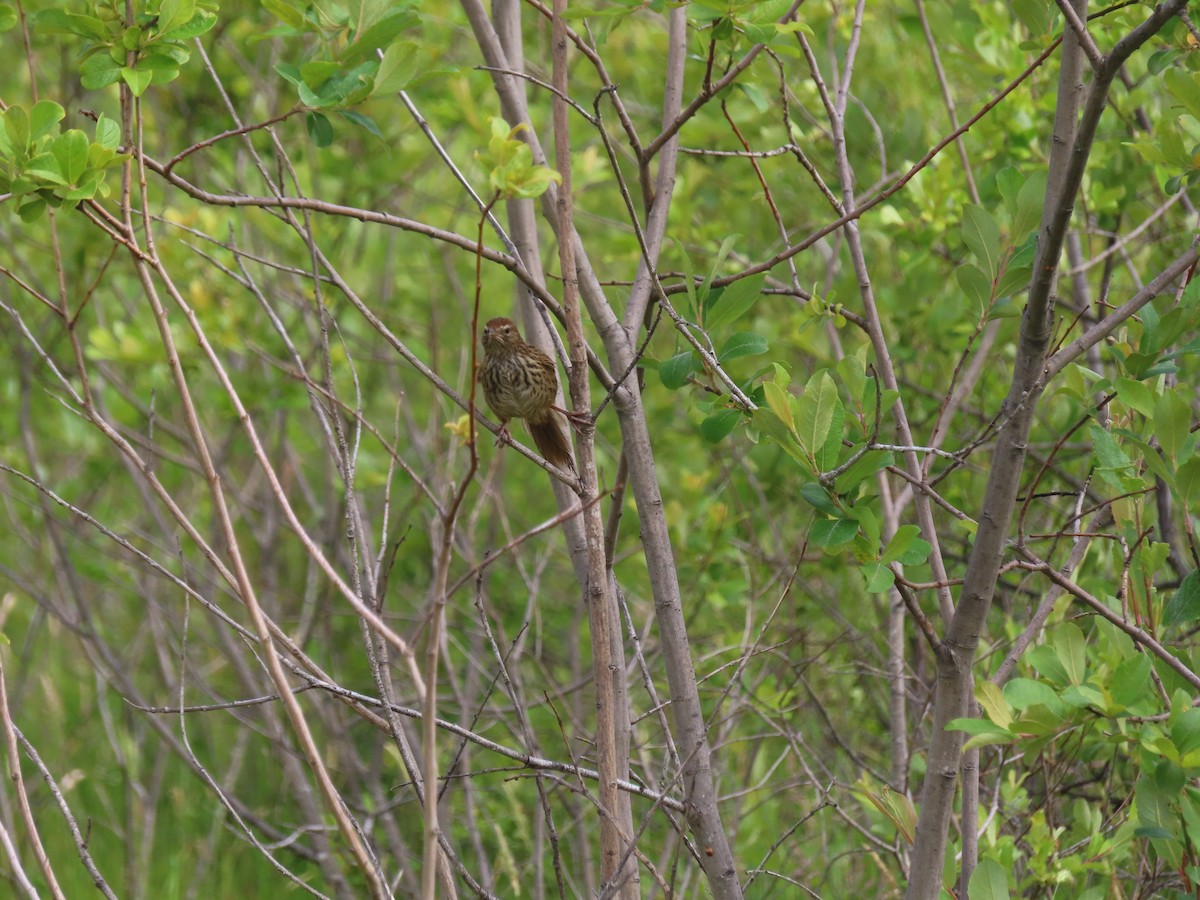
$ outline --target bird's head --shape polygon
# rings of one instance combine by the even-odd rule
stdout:
[[[502,317],[490,319],[485,325],[482,332],[482,341],[484,348],[493,350],[510,349],[517,346],[521,340],[517,327],[510,319]]]

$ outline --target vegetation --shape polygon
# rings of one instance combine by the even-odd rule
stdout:
[[[235,0],[9,0],[0,10],[10,66],[0,77],[0,334],[8,364],[0,367],[0,727],[7,780],[0,792],[0,874],[12,896],[634,897],[1186,897],[1200,890],[1200,545],[1200,397],[1195,175],[1200,169],[1200,35],[1182,0],[1090,6],[1081,0],[848,4],[756,0],[629,3]],[[476,384],[482,323],[503,315],[559,363],[563,407],[573,411],[574,470],[545,463],[515,419],[504,442]]]

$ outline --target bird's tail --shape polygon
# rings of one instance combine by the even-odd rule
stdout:
[[[557,415],[552,412],[547,418],[537,422],[526,420],[526,424],[532,438],[539,451],[546,460],[558,467],[574,472],[575,468],[571,446],[566,427]]]

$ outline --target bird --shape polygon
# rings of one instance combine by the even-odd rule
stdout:
[[[514,418],[522,418],[538,450],[547,461],[558,467],[575,471],[570,441],[561,413],[566,413],[555,405],[558,381],[555,363],[545,352],[523,340],[514,322],[508,318],[499,317],[488,320],[482,331],[483,360],[479,372],[479,382],[488,406],[501,423],[498,444],[508,438],[508,421]]]

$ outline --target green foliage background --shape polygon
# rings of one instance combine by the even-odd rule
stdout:
[[[98,410],[138,451],[205,540],[223,549],[156,325],[128,254],[101,234],[83,199],[117,214],[125,152],[111,129],[124,120],[113,72],[137,93],[142,149],[180,181],[149,171],[145,192],[160,256],[248,408],[298,517],[343,573],[353,572],[345,489],[305,379],[336,391],[347,430],[363,422],[354,481],[368,553],[393,560],[382,608],[395,629],[419,643],[437,538],[434,504],[466,469],[462,411],[412,367],[333,283],[314,289],[312,251],[272,210],[227,199],[268,193],[256,165],[287,182],[293,195],[403,218],[475,241],[479,213],[394,92],[403,87],[465,175],[485,194],[496,100],[461,8],[452,4],[160,3],[138,13],[196,24],[154,68],[121,69],[63,10],[109,22],[123,7],[29,3],[0,12],[10,63],[0,75],[5,121],[40,98],[61,104],[62,165],[93,171],[86,198],[19,168],[11,130],[4,152],[0,298],[6,309],[0,382],[1,609],[11,715],[61,784],[101,872],[121,897],[300,895],[245,838],[195,771],[201,763],[249,825],[296,876],[334,894],[306,826],[320,819],[284,721],[259,705],[181,716],[137,708],[221,703],[270,693],[247,646],[141,554],[244,624],[245,614],[196,541],[177,527],[138,471],[79,409],[84,370]],[[893,544],[879,536],[881,470],[897,453],[873,448],[848,478],[819,480],[872,438],[880,403],[858,280],[837,231],[746,287],[711,285],[775,254],[837,218],[798,153],[839,193],[830,133],[794,29],[774,28],[786,3],[692,4],[685,101],[759,40],[771,48],[680,128],[682,155],[660,269],[677,310],[706,327],[725,369],[762,408],[744,415],[664,318],[646,347],[645,399],[717,764],[723,814],[742,866],[783,874],[756,876],[750,896],[891,896],[901,889],[926,734],[933,662],[915,626],[905,634],[909,757],[897,762],[887,640],[892,561],[915,586],[934,580],[910,513]],[[1196,686],[1117,628],[1063,599],[1008,686],[980,689],[981,718],[964,725],[984,748],[980,896],[1106,897],[1190,890],[1200,872]],[[933,457],[942,554],[964,567],[988,471],[988,428],[1006,394],[1050,140],[1058,70],[1046,63],[963,134],[978,201],[952,143],[859,221],[878,312],[919,442],[934,432],[950,386],[981,352],[986,362],[943,447],[973,456]],[[1033,435],[1022,533],[1043,558],[1062,564],[1082,514],[1116,504],[1081,567],[1067,576],[1157,638],[1194,673],[1196,456],[1196,291],[1166,295],[1053,385]],[[502,744],[521,745],[476,610],[480,603],[513,658],[542,756],[590,761],[587,619],[561,535],[552,528],[491,564],[478,596],[471,570],[508,541],[557,514],[543,472],[480,434],[481,469],[457,538],[447,648],[445,717]],[[1194,41],[1178,21],[1132,62],[1110,110],[1076,212],[1086,279],[1101,309],[1119,306],[1186,244],[1195,222],[1188,196],[1198,125]],[[228,396],[182,315],[171,325],[264,607],[341,687],[376,695],[359,622],[285,524]],[[414,229],[309,211],[314,239],[355,294],[417,358],[461,395],[469,391],[476,256]],[[892,185],[953,130],[914,6],[867,5],[845,130],[859,201]],[[474,787],[445,795],[450,838],[499,896],[539,896],[554,886],[534,781],[468,744],[457,762]],[[925,7],[961,124],[1049,48],[1062,26],[1053,4],[959,2]],[[381,844],[420,851],[420,811],[387,736],[316,690],[304,695],[347,801]],[[662,2],[572,8],[572,26],[585,25],[645,141],[658,131],[666,41]],[[641,251],[598,131],[572,119],[576,225],[618,309]],[[1016,565],[1005,573],[977,674],[986,683],[1050,584]],[[660,697],[664,695],[650,591],[630,500],[614,566]],[[554,788],[569,894],[585,896],[595,867],[592,808],[563,779]],[[702,882],[666,815],[637,800],[642,849],[682,896],[703,896]],[[27,763],[24,772],[45,845],[68,897],[92,889],[50,795]],[[828,82],[855,26],[849,7],[805,3],[797,16]],[[635,728],[634,770],[666,790],[659,719],[649,714]],[[549,79],[549,21],[531,4],[523,12],[530,73]],[[482,315],[510,315],[514,280],[500,265],[481,266]],[[602,485],[617,481],[621,437],[611,412],[596,423]],[[1133,3],[1094,21],[1096,42],[1109,44],[1146,15]],[[576,53],[571,95],[588,112],[603,83]],[[1064,344],[1079,334],[1076,288],[1063,276],[1058,334]],[[549,93],[530,84],[531,119],[548,134]],[[1169,546],[1153,491],[1171,496],[1177,544]],[[242,142],[226,102],[245,123],[280,120]],[[620,173],[636,197],[636,160],[620,146]],[[388,859],[407,891],[418,857]],[[128,542],[122,547],[62,504],[81,510]],[[634,672],[635,712],[653,708]],[[618,134],[611,104],[598,102],[605,127]],[[0,811],[10,830],[17,821],[6,793]],[[544,265],[558,271],[547,228]],[[1136,240],[1112,242],[1151,217]],[[398,703],[416,705],[401,677]],[[205,203],[189,186],[228,198]]]

